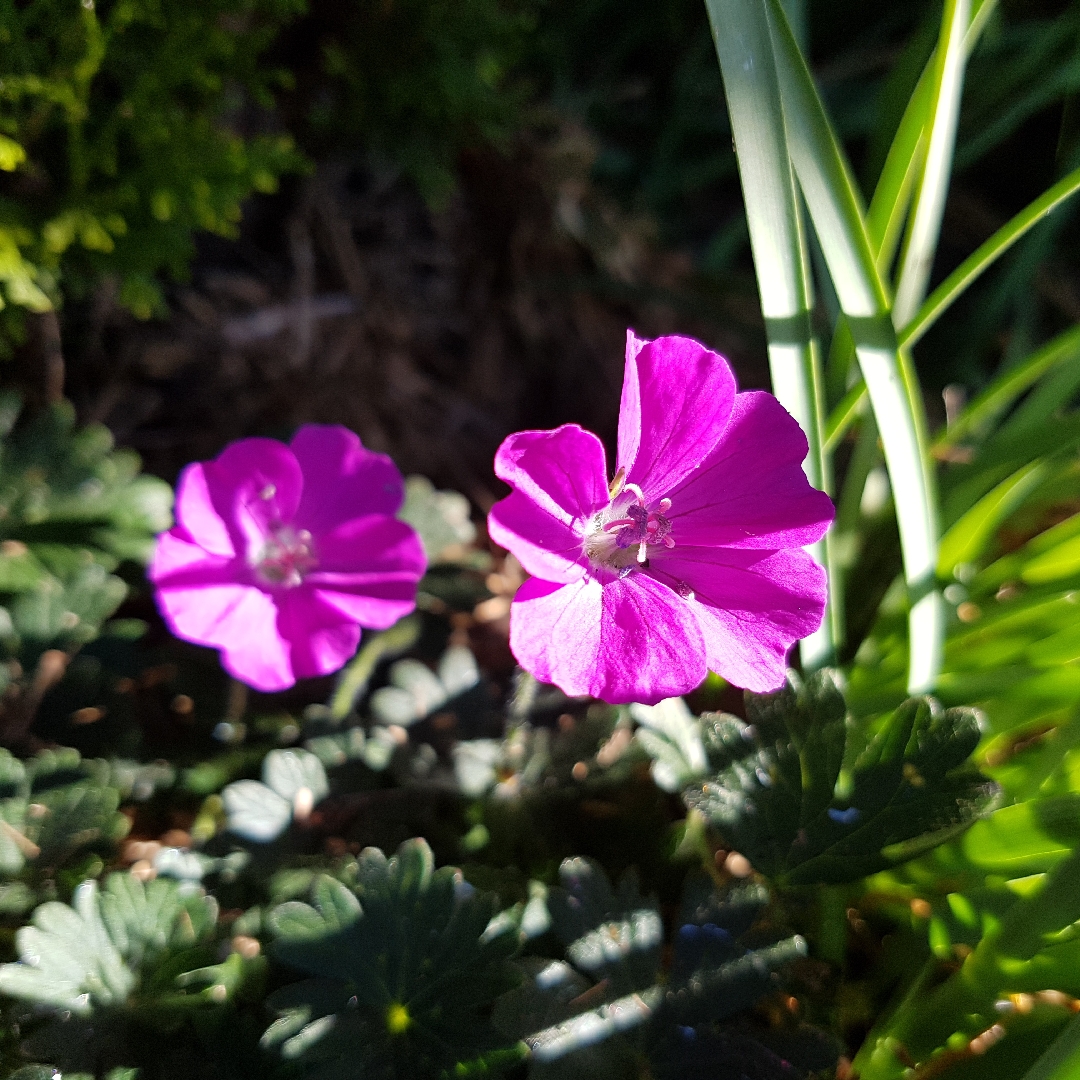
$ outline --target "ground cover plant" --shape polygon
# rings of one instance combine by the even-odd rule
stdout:
[[[0,242],[11,387],[0,403],[0,1075],[13,1077],[614,1077],[1066,1080],[1080,1070],[1080,333],[1023,302],[1067,220],[1080,179],[1073,128],[1076,11],[1024,22],[992,0],[953,0],[896,19],[873,131],[808,63],[807,26],[842,36],[819,11],[779,0],[707,0],[703,9],[672,5],[669,25],[606,5],[360,4],[342,14],[293,4],[45,4],[36,0],[1,13]],[[607,358],[610,430],[583,415],[499,430],[487,485],[402,475],[409,433],[407,332],[380,322],[401,421],[383,441],[334,422],[261,424],[188,459],[171,487],[62,399],[62,345],[79,354],[80,322],[109,294],[136,317],[163,310],[199,230],[233,232],[245,197],[292,173],[304,210],[290,221],[290,256],[307,282],[290,302],[212,325],[236,347],[284,331],[295,371],[316,351],[314,304],[361,318],[381,301],[326,170],[334,133],[365,141],[367,183],[386,194],[389,157],[439,215],[476,156],[503,150],[543,93],[547,105],[591,117],[597,196],[564,179],[552,212],[615,280],[625,265],[601,234],[651,207],[668,239],[695,234],[699,301],[749,248],[772,393],[740,386],[729,360],[679,325],[627,334],[625,352]],[[963,258],[938,264],[951,178],[1051,104],[1060,123],[1053,181]],[[932,404],[942,379],[924,357],[1008,325],[999,363]],[[643,40],[662,44],[685,22],[689,47],[667,71],[671,95],[610,90]],[[711,184],[727,175],[741,191],[737,219],[694,231]],[[347,293],[314,294],[324,250]],[[454,390],[462,447],[481,416]],[[583,40],[615,27],[594,71]],[[974,365],[974,345],[950,359],[950,379]],[[407,31],[399,60],[379,45]],[[651,126],[670,140],[634,143]]]

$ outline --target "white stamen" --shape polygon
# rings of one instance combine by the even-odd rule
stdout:
[[[648,545],[646,540],[642,540],[638,546],[637,562],[640,564],[645,564],[648,558],[647,547]]]
[[[644,506],[645,504],[644,496],[641,487],[634,483],[628,482],[623,485],[624,489],[631,492],[636,498],[639,506]]]

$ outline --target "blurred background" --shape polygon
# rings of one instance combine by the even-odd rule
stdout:
[[[171,480],[187,461],[214,456],[229,439],[258,434],[285,437],[302,421],[345,423],[402,467],[464,492],[483,510],[501,493],[491,473],[491,454],[508,431],[577,421],[613,439],[625,334],[690,333],[730,356],[745,387],[767,386],[764,339],[720,78],[702,0],[98,0],[26,0],[0,14],[0,278],[9,304],[0,314],[5,378],[35,401],[67,394],[83,422],[103,422],[156,473]],[[970,63],[936,281],[1071,166],[1080,147],[1080,5],[1063,0],[1003,0]],[[789,11],[867,197],[913,85],[935,42],[941,4],[908,0],[788,0]],[[932,421],[944,419],[941,390],[950,383],[971,391],[1050,333],[1080,319],[1076,208],[1070,201],[1016,247],[917,349]],[[827,344],[833,298],[819,295],[821,335]]]

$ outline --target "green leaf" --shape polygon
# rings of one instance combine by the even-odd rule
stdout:
[[[423,840],[404,843],[389,860],[377,848],[362,851],[357,864],[355,896],[347,900],[343,887],[323,877],[315,883],[314,906],[290,903],[271,912],[270,925],[278,933],[271,952],[278,961],[315,977],[277,990],[267,1002],[280,1018],[263,1036],[263,1044],[323,1075],[355,1075],[358,1070],[401,1079],[438,1074],[458,1062],[513,1048],[517,1040],[508,1039],[492,1026],[489,1017],[492,1001],[518,981],[508,958],[518,945],[517,933],[484,935],[495,909],[492,898],[473,891],[452,867],[434,871],[431,852]]]
[[[748,724],[733,717],[717,717],[706,729],[706,745],[714,775],[683,793],[688,805],[704,814],[734,848],[744,854],[757,869],[777,880],[792,885],[850,881],[911,858],[956,834],[993,806],[997,789],[966,762],[980,738],[980,721],[972,709],[942,710],[930,699],[911,699],[886,720],[871,743],[855,760],[848,775],[841,775],[847,740],[844,699],[831,673],[819,673],[803,685],[792,674],[787,688],[773,695],[747,695]]]
[[[1004,522],[1046,478],[1048,471],[1046,464],[1038,461],[1025,466],[999,484],[956,522],[942,538],[939,549],[938,575],[943,578],[951,577],[956,567],[977,562],[998,529]]]
[[[27,817],[26,834],[40,849],[40,862],[45,865],[57,865],[79,850],[89,846],[115,843],[125,835],[130,823],[118,810],[120,799],[117,789],[89,780],[80,781],[34,792],[33,801],[41,810]]]
[[[329,787],[323,763],[316,754],[300,749],[270,751],[264,760],[262,770],[263,781],[241,780],[228,785],[221,791],[229,829],[238,835],[258,843],[272,842],[287,829],[295,813],[305,818],[314,806],[329,794]]]
[[[71,650],[94,639],[127,594],[127,585],[113,572],[122,560],[148,561],[155,532],[169,526],[172,491],[163,481],[138,475],[139,459],[128,451],[114,450],[110,433],[100,425],[76,430],[71,406],[59,404],[39,412],[5,434],[0,469],[0,600],[11,613],[12,630],[4,635],[4,647],[28,669],[42,649],[56,647]]]
[[[229,829],[244,838],[259,843],[266,843],[274,840],[287,829],[292,819],[293,808],[291,803],[265,784],[251,780],[240,780],[226,786],[221,793]]]
[[[910,995],[901,1008],[880,1023],[867,1039],[852,1064],[868,1080],[898,1076],[906,1066],[928,1060],[958,1029],[971,1037],[994,1022],[998,1015],[995,1004],[1002,994],[1018,987],[1037,989],[1052,988],[1065,977],[1072,979],[1076,962],[1072,925],[1080,916],[1080,852],[1074,851],[1041,877],[1008,910],[994,920],[962,967],[942,984],[920,994]],[[1066,962],[1064,969],[1054,963],[1059,951]]]
[[[663,926],[657,908],[640,896],[635,875],[625,874],[616,895],[601,867],[589,858],[566,859],[559,868],[560,887],[551,890],[548,904],[554,933],[564,943],[568,960],[579,970],[597,982],[606,981],[610,997],[618,997],[650,985],[656,979],[663,936]]]
[[[319,875],[312,887],[313,906],[295,901],[287,902],[273,909],[268,916],[268,924],[275,937],[281,940],[314,940],[342,930],[361,916],[361,906],[354,893],[339,881],[326,875]]]
[[[472,652],[464,646],[454,646],[447,650],[440,659],[437,674],[419,660],[407,659],[398,661],[391,666],[389,673],[390,685],[376,690],[371,697],[370,706],[375,719],[384,724],[407,727],[436,711],[453,698],[474,686],[479,680],[479,673]]]
[[[974,865],[990,872],[1007,874],[1012,877],[1045,872],[1080,846],[1080,795],[1064,795],[1049,798],[1033,799],[999,809],[973,825],[960,842],[963,852]]]
[[[670,956],[670,969],[656,982],[664,928],[657,909],[640,898],[634,878],[627,874],[616,891],[598,864],[585,858],[566,859],[560,867],[561,888],[552,890],[552,921],[556,935],[567,945],[567,962],[525,960],[526,979],[521,986],[500,998],[493,1019],[510,1037],[523,1038],[531,1050],[532,1076],[627,1076],[635,1055],[631,1034],[640,1031],[639,1047],[660,1048],[679,1035],[685,1040],[691,1025],[707,1025],[745,1010],[773,986],[773,971],[805,953],[805,943],[797,937],[749,950],[742,939],[768,901],[766,889],[749,883],[721,893],[707,875],[699,872],[688,877]]]
[[[1074,1018],[1066,1029],[1046,1050],[1024,1075],[1023,1080],[1070,1080],[1080,1074],[1080,1018]]]
[[[0,966],[0,992],[55,1009],[67,1009],[79,1015],[88,1015],[94,1004],[105,1005],[123,1002],[135,986],[136,976],[124,963],[124,958],[110,937],[99,913],[96,882],[85,882],[76,892],[73,908],[57,902],[46,903],[35,910],[31,925],[21,928],[15,936],[20,962]]]
[[[634,737],[653,760],[652,775],[655,783],[664,791],[677,792],[707,771],[707,760],[701,737],[700,725],[687,706],[682,697],[667,699],[654,706],[635,704],[630,707],[630,715],[640,725]]]
[[[1080,355],[1080,326],[1065,331],[1020,363],[997,376],[960,414],[949,428],[939,436],[935,446],[954,445],[989,428],[1023,393],[1049,372],[1074,360]]]
[[[399,518],[412,526],[420,536],[429,564],[453,560],[460,555],[461,549],[472,543],[476,536],[476,529],[470,518],[470,504],[466,497],[454,491],[437,491],[427,478],[420,476],[409,476],[405,482],[405,501],[398,514]]]
[[[1080,169],[1076,169],[1056,183],[998,230],[944,280],[925,301],[914,316],[903,325],[899,335],[902,346],[911,347],[921,338],[968,286],[990,267],[1032,228],[1080,189]]]
[[[263,781],[269,788],[291,803],[302,789],[306,788],[317,805],[330,792],[324,767],[316,756],[305,750],[272,750],[264,760],[262,769]]]

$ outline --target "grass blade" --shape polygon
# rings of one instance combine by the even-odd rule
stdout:
[[[965,36],[969,24],[970,0],[946,0],[943,13],[941,34],[930,81],[932,102],[923,136],[926,140],[926,160],[918,184],[900,263],[893,313],[894,324],[899,327],[909,322],[924,299],[938,242],[951,171],[966,57]]]
[[[722,74],[743,189],[745,207],[767,336],[769,360],[774,393],[802,426],[811,448],[804,467],[811,484],[826,491],[830,487],[821,435],[822,421],[819,362],[812,333],[811,312],[813,303],[808,253],[789,153],[780,93],[772,58],[768,17],[760,0],[706,0]],[[811,669],[833,659],[836,602],[832,603],[820,630],[802,643],[803,664]],[[827,541],[812,548],[813,557],[828,567]]]
[[[1027,390],[1058,365],[1080,360],[1080,325],[1063,333],[1033,354],[1022,363],[1001,375],[961,412],[949,429],[941,434],[934,444],[934,452],[939,452],[964,440],[987,428],[998,418]]]
[[[953,575],[957,567],[975,562],[983,553],[988,543],[998,528],[1009,516],[1046,477],[1048,467],[1041,461],[1036,461],[1023,467],[998,485],[965,514],[947,531],[940,543],[938,573],[943,578]]]
[[[1080,1017],[1074,1017],[1065,1029],[1045,1051],[1025,1074],[1022,1080],[1068,1080],[1080,1075]]]
[[[1049,189],[996,232],[946,278],[923,304],[913,319],[899,330],[897,337],[900,348],[912,348],[962,293],[1031,229],[1080,189],[1080,167]],[[849,390],[830,414],[824,430],[824,446],[827,453],[835,449],[856,417],[865,392],[864,384],[857,384]],[[936,449],[963,436],[968,428],[952,430],[935,443]],[[1038,368],[1035,379],[1043,372]]]
[[[921,395],[909,372],[905,372],[898,352],[887,291],[878,271],[855,186],[803,58],[796,45],[777,0],[766,0],[792,160],[849,328],[881,435],[896,505],[906,579],[911,599],[909,687],[916,693],[932,688],[940,669],[944,611],[934,585],[937,560],[937,530],[936,511],[920,446],[919,429],[923,426]]]
[[[893,261],[913,189],[926,155],[927,132],[934,100],[934,74],[936,63],[936,51],[927,64],[909,100],[892,141],[868,211],[866,221],[868,237],[881,274],[885,278]],[[830,388],[833,400],[842,394],[846,385],[848,368],[854,355],[849,335],[840,327],[834,337],[829,356]],[[974,0],[971,6],[971,17],[963,41],[965,55],[971,54],[998,0]]]
[[[964,290],[1031,229],[1080,188],[1080,167],[1056,183],[995,233],[945,279],[922,305],[917,313],[903,328],[898,335],[902,347],[912,347],[930,328]]]

